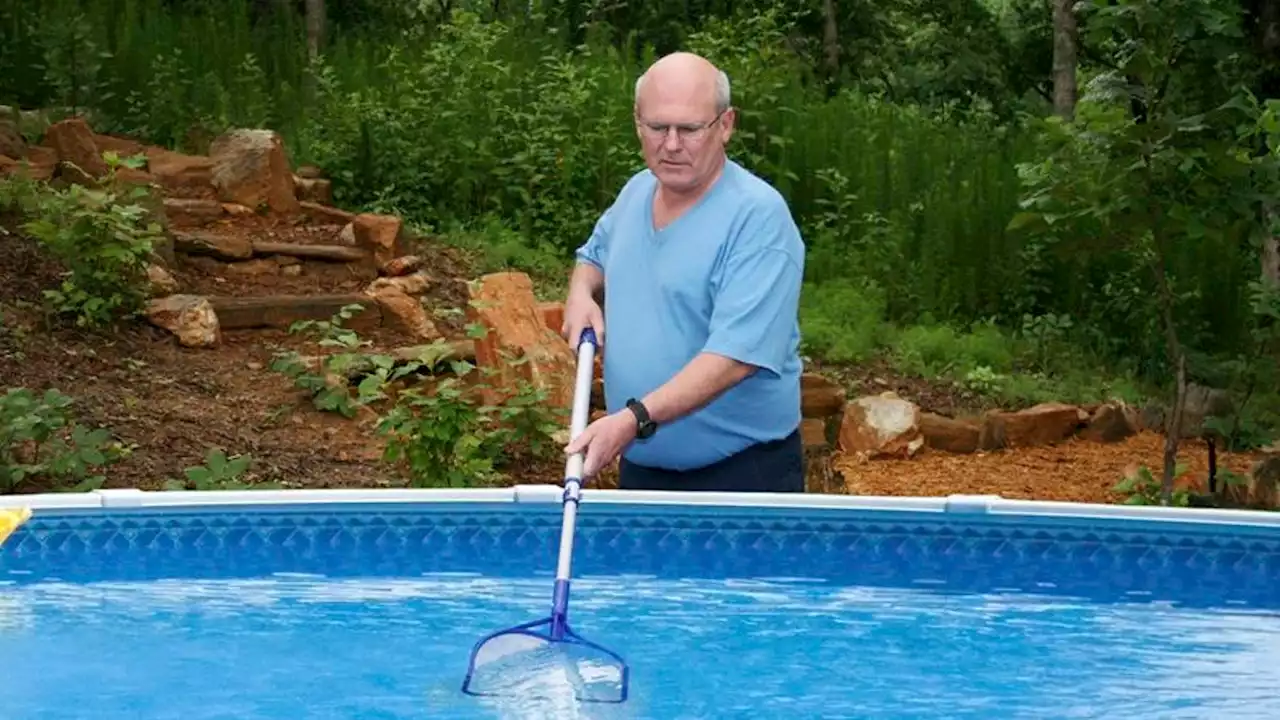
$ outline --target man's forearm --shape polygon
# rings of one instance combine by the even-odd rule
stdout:
[[[579,295],[595,298],[599,295],[604,283],[604,276],[601,270],[596,266],[586,262],[577,262],[571,275],[568,292],[570,296]]]
[[[668,423],[698,409],[752,373],[756,367],[721,355],[703,352],[698,355],[666,383],[641,399],[653,420],[660,424]]]

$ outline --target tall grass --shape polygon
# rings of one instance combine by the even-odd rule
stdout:
[[[566,261],[629,175],[642,167],[630,114],[634,79],[652,57],[615,46],[593,30],[581,46],[567,48],[535,19],[523,25],[488,23],[461,11],[447,24],[420,23],[397,29],[335,30],[318,65],[308,66],[302,22],[273,3],[235,0],[11,0],[0,12],[0,99],[25,106],[88,106],[98,128],[194,151],[230,125],[270,126],[283,132],[295,163],[316,163],[331,173],[340,205],[403,213],[413,221],[446,230],[503,226],[519,234],[530,249]],[[775,184],[788,198],[810,246],[806,315],[811,346],[853,359],[895,336],[881,333],[883,322],[979,324],[995,319],[1011,329],[1050,313],[1075,317],[1079,341],[1116,356],[1160,352],[1135,262],[1103,256],[1055,257],[1040,251],[1035,238],[1005,231],[1020,193],[1015,165],[1034,155],[1033,134],[972,112],[955,117],[892,103],[852,88],[828,99],[805,65],[786,49],[786,28],[765,12],[743,21],[711,21],[685,45],[712,58],[729,73],[741,119],[731,155]],[[1189,244],[1176,259],[1207,347],[1215,344],[1211,313],[1241,313],[1238,258],[1213,256]],[[1106,337],[1088,333],[1090,327],[1106,327]]]

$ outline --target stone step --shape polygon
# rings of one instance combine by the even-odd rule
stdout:
[[[382,326],[382,312],[376,300],[364,294],[332,294],[328,295],[282,295],[239,297],[215,296],[209,298],[223,330],[267,328],[288,329],[294,322],[304,320],[327,320],[344,307],[353,304],[363,306],[363,310],[353,315],[343,326],[353,329],[367,329]]]
[[[252,246],[254,254],[261,256],[281,255],[290,256],[301,259],[311,259],[338,262],[359,262],[369,258],[369,253],[357,247],[334,245],[309,245],[264,241],[253,241]]]

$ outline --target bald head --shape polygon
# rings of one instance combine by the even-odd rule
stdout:
[[[655,102],[670,102],[685,106],[706,104],[715,113],[720,113],[730,106],[731,100],[729,80],[726,75],[708,60],[694,53],[676,52],[665,56],[654,62],[636,82],[635,91],[635,102],[637,109]]]

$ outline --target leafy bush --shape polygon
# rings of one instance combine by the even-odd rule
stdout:
[[[76,421],[71,409],[74,399],[55,389],[49,389],[41,396],[27,388],[10,388],[0,398],[0,492],[13,492],[26,482],[50,483],[55,489],[90,490],[101,487],[106,477],[98,472],[127,453],[129,449],[114,441],[106,429],[85,427]]]
[[[21,226],[67,270],[60,285],[43,293],[53,312],[72,317],[78,327],[101,328],[139,311],[148,295],[147,266],[155,246],[161,238],[161,228],[141,201],[150,191],[145,186],[131,185],[122,190],[117,186],[116,171],[120,166],[137,167],[138,160],[121,161],[114,153],[104,153],[110,170],[97,189],[74,184],[59,188],[22,177],[0,179],[0,209],[17,211],[27,219]]]

